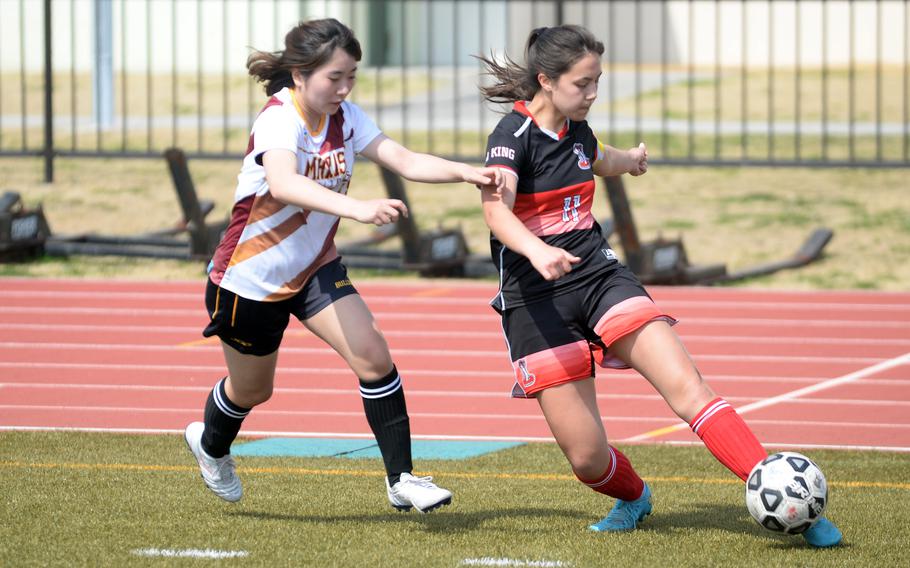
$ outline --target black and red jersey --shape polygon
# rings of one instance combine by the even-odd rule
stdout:
[[[561,248],[583,259],[569,273],[554,282],[545,281],[526,257],[506,248],[495,236],[491,235],[491,250],[494,262],[500,273],[500,292],[492,303],[499,310],[535,302],[545,297],[565,293],[582,286],[589,277],[614,267],[617,261],[591,211],[595,190],[593,162],[603,156],[598,141],[586,121],[578,122],[567,121],[559,132],[552,132],[540,127],[522,101],[516,103],[510,113],[502,118],[487,140],[486,165],[500,167],[517,177],[517,192],[513,212],[529,230],[549,245]]]

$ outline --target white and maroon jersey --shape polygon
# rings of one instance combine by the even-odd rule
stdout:
[[[492,303],[499,310],[532,303],[543,298],[571,291],[585,284],[586,279],[617,262],[591,212],[595,189],[593,161],[603,158],[603,148],[586,122],[566,122],[558,133],[540,127],[523,102],[519,100],[510,113],[502,118],[488,139],[486,165],[500,167],[517,178],[517,192],[513,212],[531,232],[550,245],[564,249],[582,259],[568,274],[555,281],[547,281],[540,275],[527,258],[505,247],[495,236],[491,235],[491,253],[500,274],[500,291]]]
[[[285,149],[296,153],[299,173],[329,189],[345,195],[353,172],[355,154],[361,151],[380,134],[380,129],[355,105],[345,101],[335,114],[325,116],[314,132],[309,130],[289,88],[285,88],[270,98],[254,122],[238,182],[230,223],[214,255],[209,276],[214,283],[245,298],[263,301],[280,301],[296,295],[315,270],[338,257],[333,241],[339,220],[337,216],[305,209],[278,201],[271,195],[262,163],[262,154],[271,149]]]

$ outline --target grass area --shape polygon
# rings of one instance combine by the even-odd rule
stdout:
[[[641,241],[682,236],[691,264],[724,263],[730,272],[791,256],[815,227],[826,226],[835,232],[822,260],[797,270],[785,271],[736,285],[805,289],[851,289],[910,290],[910,202],[905,169],[690,168],[653,166],[646,176],[624,179]],[[15,189],[31,207],[42,203],[54,234],[90,233],[132,235],[174,226],[180,218],[179,206],[164,160],[86,159],[58,159],[55,184],[42,184],[42,161],[30,158],[1,158],[0,163],[0,191]],[[414,218],[422,229],[461,227],[473,252],[487,254],[489,234],[483,222],[477,190],[465,184],[428,185],[407,183]],[[66,276],[171,279],[200,278],[203,263],[95,257],[76,257],[0,265],[0,275],[62,277]],[[195,161],[189,163],[199,197],[217,203],[210,219],[221,219],[229,213],[239,165],[233,161]],[[386,195],[377,168],[367,162],[358,162],[351,188],[353,197],[370,198]],[[346,220],[341,223],[337,242],[368,236],[372,227]],[[595,200],[595,214],[600,220],[611,216],[604,189]],[[622,254],[617,236],[610,243]]]
[[[743,486],[702,448],[635,446],[623,448],[654,489],[655,511],[637,532],[615,535],[593,534],[585,526],[605,515],[612,502],[576,483],[555,444],[531,444],[463,461],[428,461],[416,464],[420,474],[430,474],[456,495],[452,506],[427,515],[395,513],[386,502],[379,459],[239,458],[239,470],[245,485],[245,498],[235,506],[223,502],[206,491],[181,437],[74,433],[0,432],[0,483],[4,488],[4,522],[0,527],[0,565],[119,565],[140,563],[132,551],[146,548],[240,550],[248,552],[243,565],[377,566],[458,566],[468,559],[485,557],[560,562],[565,566],[597,566],[620,558],[627,566],[653,566],[656,558],[666,565],[861,566],[901,565],[910,553],[907,535],[910,509],[902,506],[910,491],[906,478],[910,455],[891,453],[813,451],[831,484],[829,515],[844,531],[846,546],[826,551],[810,550],[799,537],[783,537],[767,532],[752,521],[744,507]]]

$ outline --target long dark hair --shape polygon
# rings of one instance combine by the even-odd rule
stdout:
[[[542,73],[554,81],[587,53],[596,53],[599,57],[604,51],[604,45],[585,27],[574,25],[563,25],[556,27],[541,27],[532,31],[525,47],[525,65],[518,64],[506,55],[504,63],[500,64],[491,57],[475,56],[485,65],[486,73],[496,79],[493,85],[480,87],[481,92],[488,101],[496,103],[509,103],[522,100],[531,100],[541,87],[537,75]]]
[[[286,87],[294,85],[291,74],[296,68],[306,77],[329,60],[336,48],[341,48],[357,61],[361,60],[362,54],[361,47],[352,30],[337,20],[331,18],[301,22],[287,33],[284,40],[285,50],[273,52],[256,51],[248,57],[247,66],[249,74],[265,85],[266,95],[271,95]]]

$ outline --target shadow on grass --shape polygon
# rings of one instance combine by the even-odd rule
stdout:
[[[486,530],[482,525],[488,521],[502,519],[537,518],[556,518],[569,519],[583,523],[590,519],[590,514],[578,511],[573,511],[539,508],[511,508],[469,513],[453,511],[437,511],[422,515],[416,511],[380,513],[368,515],[299,515],[249,511],[240,511],[229,513],[234,516],[269,521],[285,521],[307,523],[329,524],[349,522],[358,523],[421,523],[430,532],[464,532],[480,530]]]
[[[779,550],[802,549],[809,547],[800,535],[788,535],[772,532],[762,528],[748,515],[744,516],[744,507],[702,503],[692,503],[684,510],[669,512],[656,511],[641,525],[641,530],[659,533],[669,533],[681,528],[699,529],[710,529],[748,536],[768,542],[769,546]],[[849,548],[850,544],[842,543],[837,548]]]

